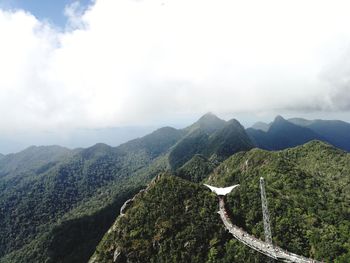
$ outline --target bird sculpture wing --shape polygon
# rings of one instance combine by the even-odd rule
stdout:
[[[238,185],[229,186],[231,187],[220,188],[212,186],[205,184],[204,185],[206,186],[213,192],[217,194],[218,195],[225,195],[229,193],[235,188],[240,185],[236,184]]]

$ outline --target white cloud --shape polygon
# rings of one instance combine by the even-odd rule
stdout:
[[[83,14],[76,4],[66,7],[69,22],[65,31],[61,32],[38,20],[29,13],[0,11],[0,113],[1,119],[0,130],[43,129],[53,129],[59,127],[96,127],[153,123],[176,116],[195,115],[209,111],[221,114],[244,112],[257,113],[276,111],[311,111],[350,111],[350,105],[345,98],[350,90],[348,82],[338,80],[348,78],[349,66],[344,57],[349,58],[344,50],[349,45],[350,37],[349,1],[277,1],[187,0],[98,0]],[[333,73],[344,67],[341,75]]]

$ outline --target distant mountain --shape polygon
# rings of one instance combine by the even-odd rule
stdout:
[[[196,181],[202,180],[222,161],[235,152],[251,149],[252,144],[243,127],[236,120],[224,121],[212,114],[206,114],[195,123],[184,129],[176,129],[169,127],[161,128],[150,134],[115,147],[100,143],[88,148],[71,150],[61,147],[31,147],[22,152],[5,156],[0,161],[0,262],[8,263],[13,262],[86,262],[93,252],[95,247],[118,214],[119,209],[126,200],[131,197],[162,171],[175,171],[179,168],[190,170],[199,165],[207,174],[197,175],[189,171],[188,179]],[[202,154],[203,161],[197,154]]]
[[[251,128],[258,130],[263,130],[261,131],[267,132],[270,127],[271,124],[268,124],[264,122],[256,122]]]
[[[159,155],[168,151],[170,147],[177,143],[185,134],[184,130],[180,130],[170,127],[164,127],[152,132],[152,133],[141,138],[132,140],[127,143],[120,145],[118,148],[124,151],[133,151],[142,149],[147,152],[150,156],[155,157]]]
[[[200,130],[206,133],[210,134],[216,131],[221,129],[226,125],[226,121],[222,120],[212,113],[208,113],[204,115],[198,120],[198,121],[183,130],[188,133],[191,133],[195,131]]]
[[[70,148],[74,148],[89,147],[99,142],[113,146],[117,146],[130,140],[147,135],[155,129],[155,127],[147,127],[140,126],[136,127],[115,127],[95,129],[77,129],[69,131],[61,130],[49,132],[40,132],[38,131],[34,133],[26,132],[14,132],[10,134],[1,134],[0,139],[0,152],[4,154],[15,153],[21,151],[30,145],[61,145]]]
[[[319,140],[327,142],[327,139],[307,127],[296,125],[286,120],[282,116],[277,116],[273,122],[270,125],[269,129],[265,133],[265,131],[249,128],[246,130],[249,136],[256,146],[263,149],[272,150],[279,150],[297,146],[313,140]]]
[[[350,152],[350,125],[349,123],[337,120],[307,120],[299,118],[288,119],[289,123],[290,122],[300,126],[307,127],[327,140],[328,142],[337,147],[345,150]]]
[[[259,122],[246,130],[250,137],[257,147],[270,150],[278,150],[299,145],[315,139],[327,142],[343,150],[350,151],[350,124],[339,120],[308,120],[301,118],[293,118],[286,120],[279,116],[278,115],[273,122],[268,124],[267,123]]]
[[[350,262],[350,226],[349,215],[350,155],[327,144],[318,141],[314,141],[301,146],[277,152],[256,149],[235,154],[218,166],[206,181],[209,184],[222,187],[240,183],[239,188],[227,196],[227,205],[234,223],[260,239],[264,239],[264,233],[260,195],[259,180],[261,176],[265,178],[273,240],[275,244],[292,252],[326,262],[334,262],[341,263]],[[124,211],[125,215],[119,216],[103,238],[89,262],[93,263],[152,262],[266,262],[266,258],[237,241],[225,230],[218,214],[218,198],[201,184],[193,183],[168,174],[163,174],[149,184],[148,188],[136,195],[129,204],[129,208]],[[183,178],[197,173],[196,163],[192,167],[185,167]],[[196,161],[207,163],[207,160],[200,156],[196,156]]]
[[[251,149],[253,145],[244,128],[237,120],[231,120],[227,122],[219,119],[215,116],[211,114],[206,114],[199,121],[183,130],[188,133],[171,149],[169,156],[169,161],[172,168],[175,169],[179,168],[192,158],[195,154],[200,154],[214,161],[222,161],[234,153]]]
[[[0,161],[0,178],[5,176],[9,177],[21,174],[30,172],[34,173],[42,172],[48,169],[56,164],[64,158],[69,156],[73,154],[73,151],[63,147],[57,146],[32,146],[18,153],[14,154],[3,155]]]

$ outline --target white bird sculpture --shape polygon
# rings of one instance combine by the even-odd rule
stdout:
[[[218,195],[223,196],[227,195],[229,193],[235,188],[239,186],[239,184],[235,185],[229,187],[221,188],[216,187],[205,184],[203,185],[208,186],[206,187],[210,188],[210,190]]]

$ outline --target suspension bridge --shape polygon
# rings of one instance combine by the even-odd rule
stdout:
[[[239,241],[245,245],[260,253],[265,255],[272,259],[277,260],[284,262],[305,263],[320,263],[322,262],[313,259],[307,258],[303,256],[292,253],[277,246],[272,244],[272,238],[269,215],[268,210],[268,206],[266,197],[264,179],[260,177],[260,184],[262,204],[265,237],[265,241],[259,239],[248,233],[241,228],[233,224],[229,217],[226,209],[225,198],[226,195],[239,185],[223,188],[219,188],[208,185],[205,185],[208,187],[219,196],[219,213],[222,220],[226,229]]]

